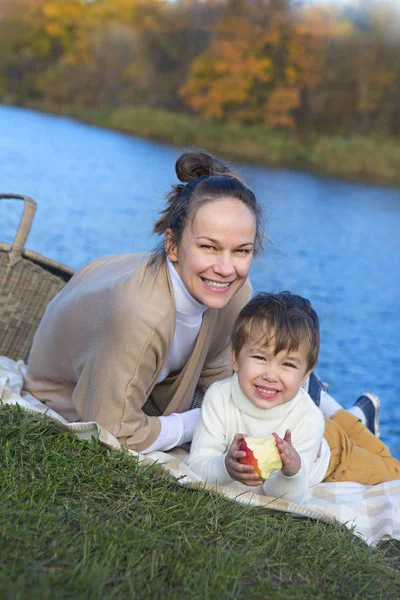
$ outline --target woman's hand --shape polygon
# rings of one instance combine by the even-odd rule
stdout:
[[[258,486],[263,482],[255,472],[254,474],[254,467],[250,465],[244,465],[238,461],[246,456],[246,452],[238,450],[239,445],[245,437],[244,435],[237,433],[235,436],[230,447],[229,448],[225,458],[225,466],[231,478],[247,486]]]
[[[283,439],[279,437],[278,433],[273,433],[276,443],[277,448],[283,465],[282,470],[283,474],[287,476],[293,476],[297,474],[300,470],[301,466],[301,458],[300,456],[292,444],[291,437],[291,433],[289,429],[287,429]]]

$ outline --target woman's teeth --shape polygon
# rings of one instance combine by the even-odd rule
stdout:
[[[221,282],[216,282],[203,278],[203,280],[208,286],[218,288],[226,288],[232,283],[230,282],[223,283]]]

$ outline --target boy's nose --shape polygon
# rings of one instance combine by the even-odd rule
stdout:
[[[274,366],[270,365],[268,365],[265,370],[263,374],[263,378],[267,381],[273,382],[277,380],[278,376],[277,370]]]

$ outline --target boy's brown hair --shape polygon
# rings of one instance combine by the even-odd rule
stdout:
[[[319,319],[309,300],[297,295],[292,294],[287,291],[274,294],[270,293],[259,293],[250,300],[240,312],[235,323],[232,334],[232,349],[234,356],[238,356],[242,348],[252,335],[259,335],[259,343],[269,346],[273,341],[275,355],[284,350],[297,350],[302,342],[308,345],[308,370],[312,370],[317,365],[320,343]]]

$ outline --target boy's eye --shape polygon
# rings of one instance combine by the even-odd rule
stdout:
[[[254,355],[251,357],[257,360],[265,361],[265,357],[264,357],[260,355]]]
[[[296,368],[298,367],[293,363],[289,362],[285,362],[284,365],[289,367],[297,369]]]

